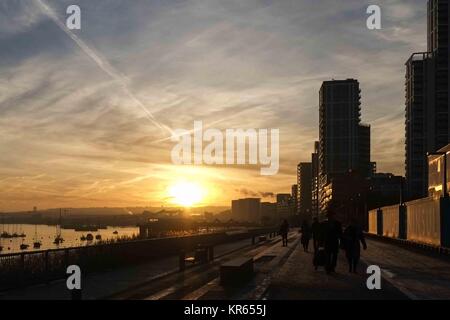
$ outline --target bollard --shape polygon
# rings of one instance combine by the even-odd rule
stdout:
[[[185,257],[185,252],[183,251],[181,251],[179,257],[179,272],[180,272],[184,271],[186,266]]]

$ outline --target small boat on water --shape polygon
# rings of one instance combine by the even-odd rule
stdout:
[[[88,241],[92,241],[94,238],[92,234],[90,232],[88,235],[87,233],[86,240]]]
[[[0,238],[10,238],[13,236],[9,234],[9,233],[5,231],[1,233]]]
[[[56,236],[53,242],[54,244],[58,245],[64,242],[64,240],[61,234],[62,214],[62,209],[60,209],[59,220],[57,225],[56,226]]]
[[[62,235],[57,235],[54,240],[53,243],[57,245],[58,245],[64,242],[64,239],[60,236]]]
[[[22,227],[22,225],[20,224],[18,225],[14,225],[13,228],[14,234],[13,232],[13,237],[18,238],[25,238],[26,236],[27,235],[23,232]]]
[[[118,234],[118,231],[116,230],[112,233],[116,235]]]
[[[95,237],[96,240],[101,240],[101,238],[102,238],[100,234],[97,234]]]
[[[29,245],[27,244],[22,243],[20,246],[20,250],[24,250],[28,249]]]
[[[37,225],[35,225],[35,234],[33,246],[34,249],[39,249],[41,246],[41,242],[38,240]]]

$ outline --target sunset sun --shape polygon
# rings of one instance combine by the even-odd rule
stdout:
[[[172,202],[178,205],[187,206],[187,207],[195,205],[201,202],[205,195],[205,191],[200,185],[196,183],[183,181],[184,182],[178,182],[169,187],[169,195],[172,199]]]

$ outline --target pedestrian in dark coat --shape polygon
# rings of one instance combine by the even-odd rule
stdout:
[[[286,219],[282,222],[282,223],[280,227],[279,234],[281,235],[282,239],[282,245],[283,247],[287,246],[288,242],[288,239],[289,225]]]
[[[321,225],[319,222],[318,218],[314,218],[311,226],[311,230],[313,241],[314,252],[316,252],[318,248],[322,245],[324,245],[321,243],[322,239],[321,229]]]
[[[339,221],[335,220],[335,212],[330,210],[327,215],[328,219],[323,224],[324,247],[327,258],[326,269],[327,273],[334,273],[336,268],[338,255],[340,244],[342,237],[342,226]]]
[[[304,220],[301,229],[302,233],[301,240],[302,245],[304,250],[304,252],[308,252],[309,242],[311,238],[311,229],[307,220]]]
[[[364,235],[361,228],[355,219],[352,219],[349,226],[345,229],[343,237],[344,241],[343,247],[346,253],[346,257],[349,265],[349,272],[357,273],[357,267],[359,262],[360,256],[360,244],[362,244],[365,251],[367,248],[367,246]]]

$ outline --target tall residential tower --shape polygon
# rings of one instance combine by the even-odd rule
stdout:
[[[358,202],[361,202],[364,186],[364,179],[370,176],[372,171],[372,165],[370,161],[370,126],[361,123],[361,108],[360,104],[361,94],[359,83],[355,78],[354,79],[340,80],[325,81],[320,89],[319,122],[319,210],[322,217],[332,207],[343,214],[344,207],[348,204],[347,202],[354,198],[354,194],[358,195]],[[352,186],[344,186],[347,182]],[[343,220],[350,217],[342,216]]]
[[[350,171],[356,171],[363,176],[368,176],[370,171],[370,127],[361,123],[360,92],[359,82],[354,79],[348,79],[346,80],[339,80],[325,81],[320,90],[320,99],[319,114],[320,118],[319,129],[319,170],[322,176],[326,176],[327,180],[331,179],[336,175],[348,173]]]
[[[426,196],[428,185],[427,181],[428,171],[427,153],[435,152],[449,143],[450,139],[450,123],[449,110],[450,102],[448,93],[449,89],[450,79],[448,70],[449,66],[449,7],[449,0],[428,0],[428,23],[427,34],[428,52],[414,53],[406,63],[406,77],[405,136],[406,140],[405,153],[405,172],[408,197],[412,199]]]
[[[311,219],[312,203],[312,163],[298,163],[297,170],[297,175],[298,197],[298,213],[302,219]]]

